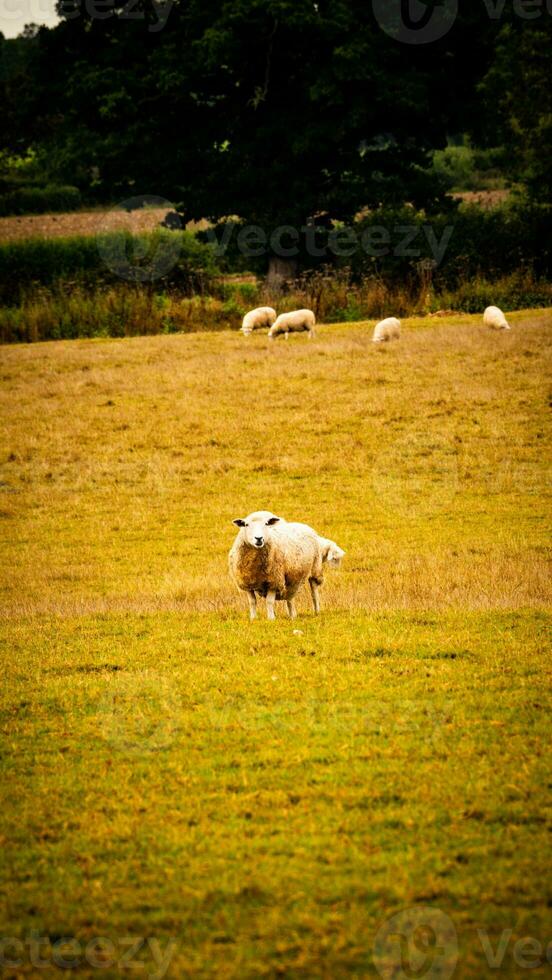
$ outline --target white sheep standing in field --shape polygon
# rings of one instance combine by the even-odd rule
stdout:
[[[397,318],[391,317],[383,320],[376,324],[372,339],[374,343],[378,343],[385,342],[400,338],[401,326],[401,322]]]
[[[484,324],[490,328],[507,330],[511,329],[502,310],[495,306],[489,306],[485,311],[483,316]]]
[[[270,329],[276,320],[277,315],[275,310],[270,307],[261,307],[250,311],[244,316],[241,329],[244,336],[249,336],[255,330],[266,328]]]
[[[279,315],[271,328],[268,335],[271,340],[275,339],[279,335],[284,334],[286,341],[289,337],[289,333],[308,332],[309,339],[314,338],[314,330],[316,323],[316,319],[314,313],[307,309],[300,310],[284,313]]]
[[[329,553],[334,543],[326,539],[321,539],[311,527],[301,523],[290,523],[268,511],[260,511],[233,522],[240,530],[229,553],[229,570],[239,589],[248,593],[251,620],[255,619],[257,614],[257,595],[266,598],[267,618],[272,621],[275,617],[275,601],[286,601],[289,618],[296,618],[294,598],[301,587],[308,581],[315,613],[320,611],[318,589],[323,583],[323,563],[331,563]]]
[[[345,555],[345,551],[338,546],[334,541],[319,536],[319,540],[322,554],[322,561],[327,563],[331,566],[337,568],[341,566],[342,559]]]

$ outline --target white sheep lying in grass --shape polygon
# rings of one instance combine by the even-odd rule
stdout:
[[[279,335],[284,334],[286,341],[289,337],[289,333],[304,332],[308,332],[309,339],[314,338],[314,330],[316,323],[316,319],[313,312],[307,309],[303,309],[279,315],[270,330],[268,335],[271,340],[275,339]]]
[[[500,329],[507,330],[511,329],[502,310],[495,306],[490,306],[485,310],[483,319],[486,326],[496,329]]]
[[[257,614],[257,595],[266,598],[267,618],[271,620],[275,618],[275,601],[286,601],[289,618],[296,618],[294,598],[301,587],[308,581],[315,613],[320,611],[318,589],[323,583],[323,563],[335,564],[336,559],[340,562],[344,553],[331,541],[319,537],[314,530],[307,525],[299,523],[289,523],[270,512],[261,511],[253,513],[244,519],[236,519],[233,523],[240,529],[229,554],[229,570],[239,589],[248,593],[251,620],[255,619]]]
[[[372,340],[375,343],[385,342],[400,338],[401,324],[397,318],[391,317],[378,322],[375,327]]]
[[[277,315],[275,310],[270,307],[261,307],[250,311],[244,316],[241,329],[244,335],[249,336],[255,330],[266,328],[270,330],[276,319]]]

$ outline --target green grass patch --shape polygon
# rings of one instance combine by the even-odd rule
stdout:
[[[24,303],[31,287],[46,287],[68,293],[76,284],[89,289],[104,285],[135,283],[139,285],[163,282],[170,273],[172,282],[189,294],[194,292],[200,282],[204,284],[216,270],[212,249],[198,241],[191,232],[162,229],[133,235],[124,230],[101,232],[101,214],[98,219],[98,234],[55,238],[32,238],[0,243],[0,300],[7,305]],[[42,333],[40,339],[51,339],[47,333]],[[40,301],[40,295],[30,298]]]

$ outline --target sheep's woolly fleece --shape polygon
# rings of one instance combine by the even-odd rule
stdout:
[[[495,306],[490,306],[485,310],[483,319],[485,325],[494,329],[500,329],[507,330],[511,329],[502,310]]]
[[[275,310],[270,307],[261,307],[250,311],[244,316],[241,329],[244,335],[248,336],[255,330],[266,328],[270,328],[274,324],[277,315]]]
[[[376,343],[391,341],[400,337],[401,325],[400,320],[394,317],[390,317],[379,322],[375,327],[372,341]]]
[[[267,526],[266,521],[275,519],[275,515],[261,510],[244,519],[247,524],[264,523],[265,545],[259,550],[247,543],[246,528],[241,527],[229,554],[229,569],[239,589],[266,597],[269,591],[275,591],[277,600],[292,600],[302,585],[310,578],[320,585],[323,581],[323,561],[320,540],[315,531],[307,525],[298,523],[289,523],[279,518],[273,526]]]
[[[322,554],[322,560],[331,566],[336,568],[340,567],[342,560],[345,555],[345,551],[338,546],[334,541],[319,536],[319,540]]]
[[[282,334],[287,338],[290,333],[308,331],[309,337],[313,337],[316,320],[314,313],[306,309],[280,314],[269,331],[269,338],[273,339]]]

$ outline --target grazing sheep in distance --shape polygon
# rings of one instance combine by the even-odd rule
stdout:
[[[345,555],[345,551],[339,547],[336,543],[328,539],[319,536],[320,546],[321,544],[322,558],[323,562],[327,562],[331,566],[337,568],[341,566],[342,559]]]
[[[268,335],[271,340],[275,339],[278,335],[284,334],[287,341],[290,332],[308,332],[309,339],[314,338],[314,330],[316,323],[316,319],[313,312],[307,309],[303,309],[282,314],[277,318],[270,330]]]
[[[323,562],[332,563],[329,556],[330,548],[335,543],[320,538],[312,528],[305,524],[288,522],[270,512],[260,511],[232,522],[240,529],[228,556],[230,572],[240,590],[248,593],[251,621],[257,616],[257,595],[266,598],[267,618],[271,620],[275,618],[275,601],[286,601],[289,618],[295,618],[294,597],[305,582],[309,582],[314,610],[317,615],[320,610],[318,589],[323,583]]]
[[[244,316],[241,329],[244,336],[249,336],[254,330],[266,328],[270,328],[276,320],[276,311],[270,307],[261,307],[250,311]]]
[[[501,309],[495,306],[490,306],[485,310],[483,319],[486,326],[496,329],[500,329],[507,330],[511,329]]]
[[[401,324],[397,318],[391,317],[378,322],[375,327],[372,339],[374,343],[385,342],[400,338]]]

